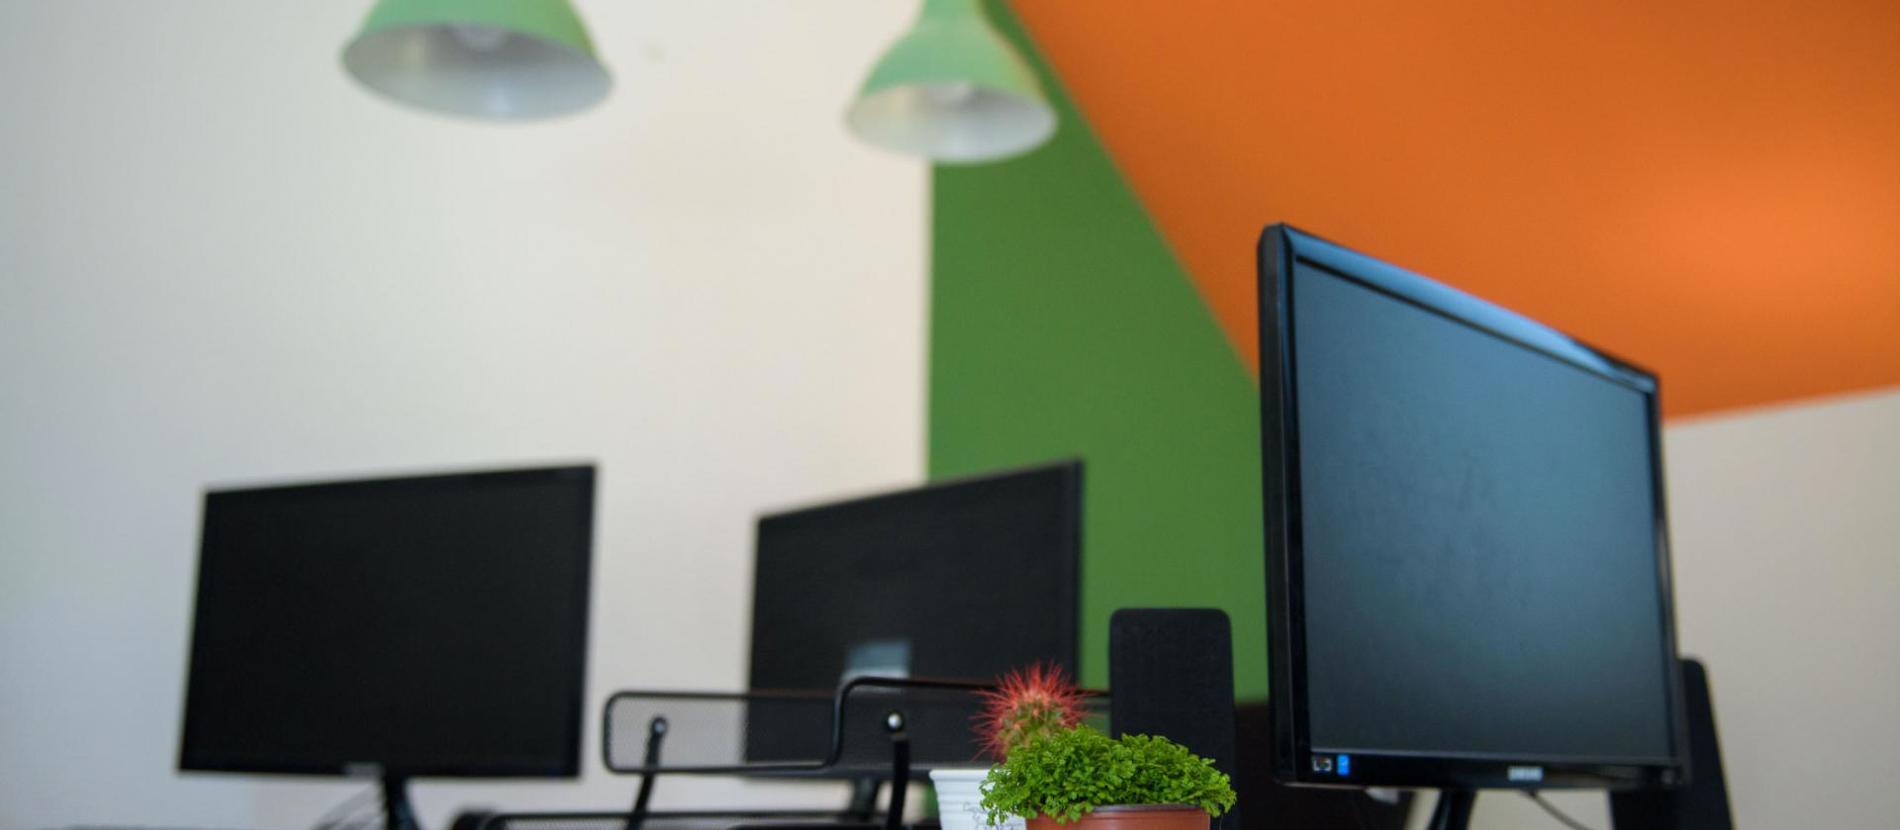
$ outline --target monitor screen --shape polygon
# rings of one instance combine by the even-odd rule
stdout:
[[[1081,464],[1068,463],[957,481],[763,517],[758,524],[750,676],[752,689],[830,691],[854,676],[908,677],[989,682],[1007,671],[1041,661],[1074,670],[1077,647]],[[826,720],[755,705],[747,726],[746,754],[749,761],[805,760],[821,755],[828,739]],[[968,763],[977,756],[967,710],[922,716],[911,712],[908,727],[916,762]]]
[[[1435,775],[1463,769],[1482,784],[1549,785],[1583,768],[1672,768],[1676,763],[1676,689],[1657,449],[1654,378],[1518,316],[1382,264],[1306,238],[1278,277],[1277,354],[1274,403],[1280,408],[1281,511],[1277,539],[1287,550],[1272,579],[1283,579],[1291,662],[1279,664],[1274,692],[1292,697],[1304,780],[1443,784]]]
[[[217,491],[206,494],[180,769],[324,774],[376,770],[413,775],[570,776],[578,773],[590,562],[594,472],[590,466]]]

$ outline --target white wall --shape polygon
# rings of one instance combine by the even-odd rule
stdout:
[[[1680,649],[1705,661],[1710,677],[1731,800],[1739,828],[1893,827],[1900,817],[1900,637],[1900,391],[1881,394],[1753,411],[1685,422],[1666,428],[1665,447]],[[1473,825],[1488,828],[1557,827],[1533,804],[1513,794],[1486,794],[1479,799]],[[1553,794],[1551,799],[1594,828],[1609,827],[1602,794]]]
[[[762,509],[918,480],[922,473],[926,168],[858,145],[841,128],[841,111],[877,52],[907,24],[913,4],[865,0],[774,2],[581,2],[618,85],[605,108],[554,124],[494,127],[402,111],[353,87],[336,60],[370,0],[0,1],[0,829],[84,823],[300,828],[360,784],[174,774],[199,493],[204,485],[589,458],[602,465],[589,709],[611,688],[736,686],[742,682],[752,517]],[[423,819],[437,825],[460,803],[609,808],[626,800],[632,781],[602,774],[590,748],[582,784],[418,785]],[[661,790],[660,803],[692,802],[706,784],[679,781]]]

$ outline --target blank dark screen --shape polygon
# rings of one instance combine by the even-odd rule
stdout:
[[[1667,760],[1671,749],[1648,395],[1643,392],[1303,264],[1294,270],[1293,305],[1310,737],[1315,751],[1400,752],[1526,759]]]
[[[852,653],[876,655],[880,643],[899,646],[901,670],[909,676],[987,682],[1007,671],[1036,662],[1053,662],[1074,671],[1076,648],[1081,466],[1062,465],[913,490],[762,518],[758,527],[750,680],[753,689],[834,690],[845,677]],[[749,760],[806,759],[825,746],[827,724],[780,714],[769,706],[756,705],[747,731]],[[967,711],[908,725],[918,760],[966,762],[976,756]],[[888,673],[886,664],[852,665],[853,673]]]
[[[590,548],[593,472],[588,467],[209,493],[206,498],[196,615],[181,766],[190,769],[333,772],[356,762],[434,774],[571,775],[577,771]]]

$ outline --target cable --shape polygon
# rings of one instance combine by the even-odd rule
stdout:
[[[311,826],[311,830],[330,830],[345,821],[357,818],[361,812],[361,807],[365,801],[379,793],[380,789],[379,785],[373,785],[335,805],[320,816]]]
[[[322,830],[383,830],[385,821],[379,804],[372,803],[358,809],[345,817],[337,819],[327,828]]]
[[[1554,818],[1572,830],[1592,830],[1588,826],[1579,822],[1562,811],[1542,796],[1540,792],[1535,790],[1520,791]]]

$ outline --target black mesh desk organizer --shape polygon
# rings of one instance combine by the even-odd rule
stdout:
[[[611,695],[604,706],[602,760],[608,771],[641,778],[632,808],[626,811],[491,814],[481,822],[480,830],[689,830],[721,825],[780,830],[799,828],[901,830],[907,782],[937,766],[968,766],[982,763],[972,749],[966,758],[945,756],[945,735],[959,738],[948,746],[963,747],[989,685],[956,681],[859,677],[832,692],[762,691],[735,693],[672,691],[623,691]],[[841,810],[653,810],[648,807],[657,778],[663,775],[884,779],[894,782],[888,806],[880,817],[867,799]],[[933,738],[923,757],[913,758],[913,734]],[[1105,693],[1087,692],[1092,710],[1105,705]],[[761,721],[771,721],[772,729],[759,728]]]

